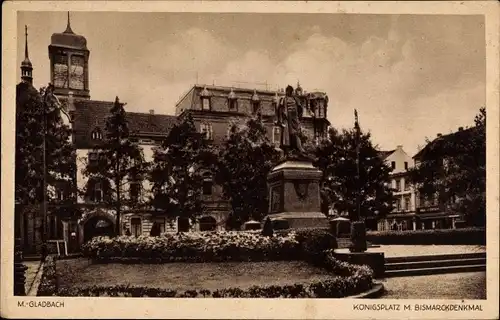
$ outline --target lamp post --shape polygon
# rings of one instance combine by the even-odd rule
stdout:
[[[366,238],[366,230],[364,221],[361,218],[361,192],[360,169],[360,129],[358,119],[358,115],[357,110],[354,110],[355,119],[356,149],[356,207],[355,214],[351,222],[351,240],[352,244],[350,248],[350,252],[362,252],[366,251],[367,247]]]

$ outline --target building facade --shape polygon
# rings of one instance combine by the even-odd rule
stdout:
[[[62,202],[72,194],[78,194],[77,201],[73,206],[82,213],[78,219],[68,219],[49,214],[47,220],[51,240],[64,242],[70,251],[77,251],[80,245],[95,235],[112,233],[116,226],[115,212],[103,203],[105,185],[97,179],[87,177],[81,172],[88,163],[96,162],[98,155],[95,151],[103,139],[106,119],[114,102],[91,100],[89,79],[90,57],[86,38],[73,32],[68,14],[67,28],[63,33],[53,33],[48,49],[50,64],[50,78],[54,88],[54,95],[59,99],[64,113],[63,120],[72,130],[71,142],[76,150],[75,160],[77,169],[73,177],[79,190],[85,187],[88,191],[83,195],[74,190],[68,190],[64,184],[52,186],[55,197]],[[270,140],[279,143],[280,132],[278,127],[274,126],[274,110],[279,98],[285,94],[282,90],[271,91],[215,86],[195,85],[176,103],[176,115],[156,114],[153,109],[146,113],[127,112],[127,118],[131,135],[143,150],[146,161],[152,161],[154,150],[168,134],[169,131],[186,112],[190,112],[194,118],[197,129],[205,134],[206,138],[216,144],[222,143],[227,136],[230,126],[235,122],[242,122],[250,116],[260,113],[268,130]],[[213,183],[212,174],[207,173],[203,189],[203,197],[208,213],[194,225],[187,219],[179,217],[173,221],[160,214],[153,208],[146,206],[125,208],[121,216],[119,228],[123,234],[142,235],[149,235],[153,224],[161,231],[218,230],[225,228],[225,219],[230,209],[227,201],[223,199],[221,187]],[[314,142],[326,137],[329,124],[327,118],[328,96],[322,92],[307,93],[298,85],[295,91],[305,108],[303,124],[305,135]],[[139,204],[146,203],[152,188],[147,180],[132,182],[124,186],[124,193]],[[27,55],[27,42],[26,44],[26,58],[21,65],[22,81],[32,83],[32,68]],[[24,230],[28,226],[38,226],[40,221],[31,217],[24,220],[20,228]],[[57,205],[57,201],[51,201],[52,205]],[[36,241],[33,235],[29,241]]]
[[[421,222],[422,229],[453,229],[464,223],[464,216],[454,210],[454,203],[460,200],[458,197],[451,197],[447,201],[442,199],[439,191],[431,196],[422,194],[417,191],[417,213]],[[413,157],[416,166],[430,158],[425,155],[431,149],[440,150],[437,152],[432,153],[440,158],[432,160],[440,160],[444,169],[447,166],[445,158],[451,156],[450,151],[446,151],[445,143],[460,140],[465,141],[469,139],[473,128],[464,129],[461,126],[458,131],[447,135],[438,134],[436,138],[428,144]]]
[[[392,171],[390,176],[391,178],[391,187],[393,190],[394,203],[392,212],[382,219],[378,221],[377,230],[381,231],[392,230],[416,230],[418,226],[418,219],[416,216],[416,202],[415,191],[409,179],[408,170],[413,167],[414,161],[403,149],[400,144],[395,150],[387,151],[382,151],[380,154],[385,161],[387,165],[391,167]]]

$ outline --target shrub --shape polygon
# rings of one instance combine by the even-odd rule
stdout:
[[[367,240],[372,243],[377,244],[419,245],[485,245],[486,239],[485,228],[464,228],[462,229],[445,229],[423,230],[395,231],[371,231],[367,232]]]
[[[38,289],[37,296],[51,296],[55,295],[58,291],[58,282],[56,270],[56,258],[50,255],[45,258],[44,265],[42,271],[42,275]]]
[[[329,229],[315,228],[313,229],[306,229],[298,230],[296,234],[296,239],[299,244],[300,252],[302,258],[311,262],[324,259],[322,255],[325,250],[336,249],[337,247],[337,242],[335,237]]]
[[[260,232],[225,231],[223,232],[206,232],[167,234],[157,237],[150,237],[146,236],[136,237],[121,236],[113,238],[97,237],[82,246],[83,255],[96,261],[143,262],[151,263],[176,262],[182,261],[193,262],[242,261],[297,260],[298,244],[294,232],[270,237],[261,236]]]

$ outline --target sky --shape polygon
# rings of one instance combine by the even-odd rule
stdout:
[[[424,143],[426,138],[434,139],[438,133],[446,134],[471,125],[475,116],[486,101],[485,29],[483,16],[469,15],[401,15],[286,13],[201,13],[71,12],[71,27],[75,33],[85,36],[90,53],[89,66],[89,82],[91,99],[113,101],[116,95],[126,104],[126,111],[145,112],[154,109],[155,113],[174,114],[176,101],[196,83],[263,89],[266,82],[270,89],[283,88],[290,84],[296,87],[297,81],[307,91],[323,91],[329,95],[328,119],[335,128],[353,127],[354,109],[358,110],[361,129],[371,132],[373,142],[382,150],[395,149],[399,144],[412,157]],[[45,86],[50,80],[48,50],[51,34],[66,30],[67,12],[19,12],[18,17],[18,66],[24,58],[24,25],[28,25],[29,56],[33,64],[34,87]]]

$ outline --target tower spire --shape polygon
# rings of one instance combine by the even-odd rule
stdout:
[[[27,25],[25,25],[25,60],[29,60],[28,49],[28,43],[27,39],[28,35],[27,29]]]
[[[21,64],[21,77],[22,81],[32,84],[32,69],[33,69],[31,61],[29,60],[28,47],[28,43],[27,39],[28,35],[27,29],[27,25],[25,25],[25,57]]]
[[[74,33],[71,28],[70,21],[70,13],[68,10],[67,15],[67,27],[65,31],[63,32],[66,33]]]

